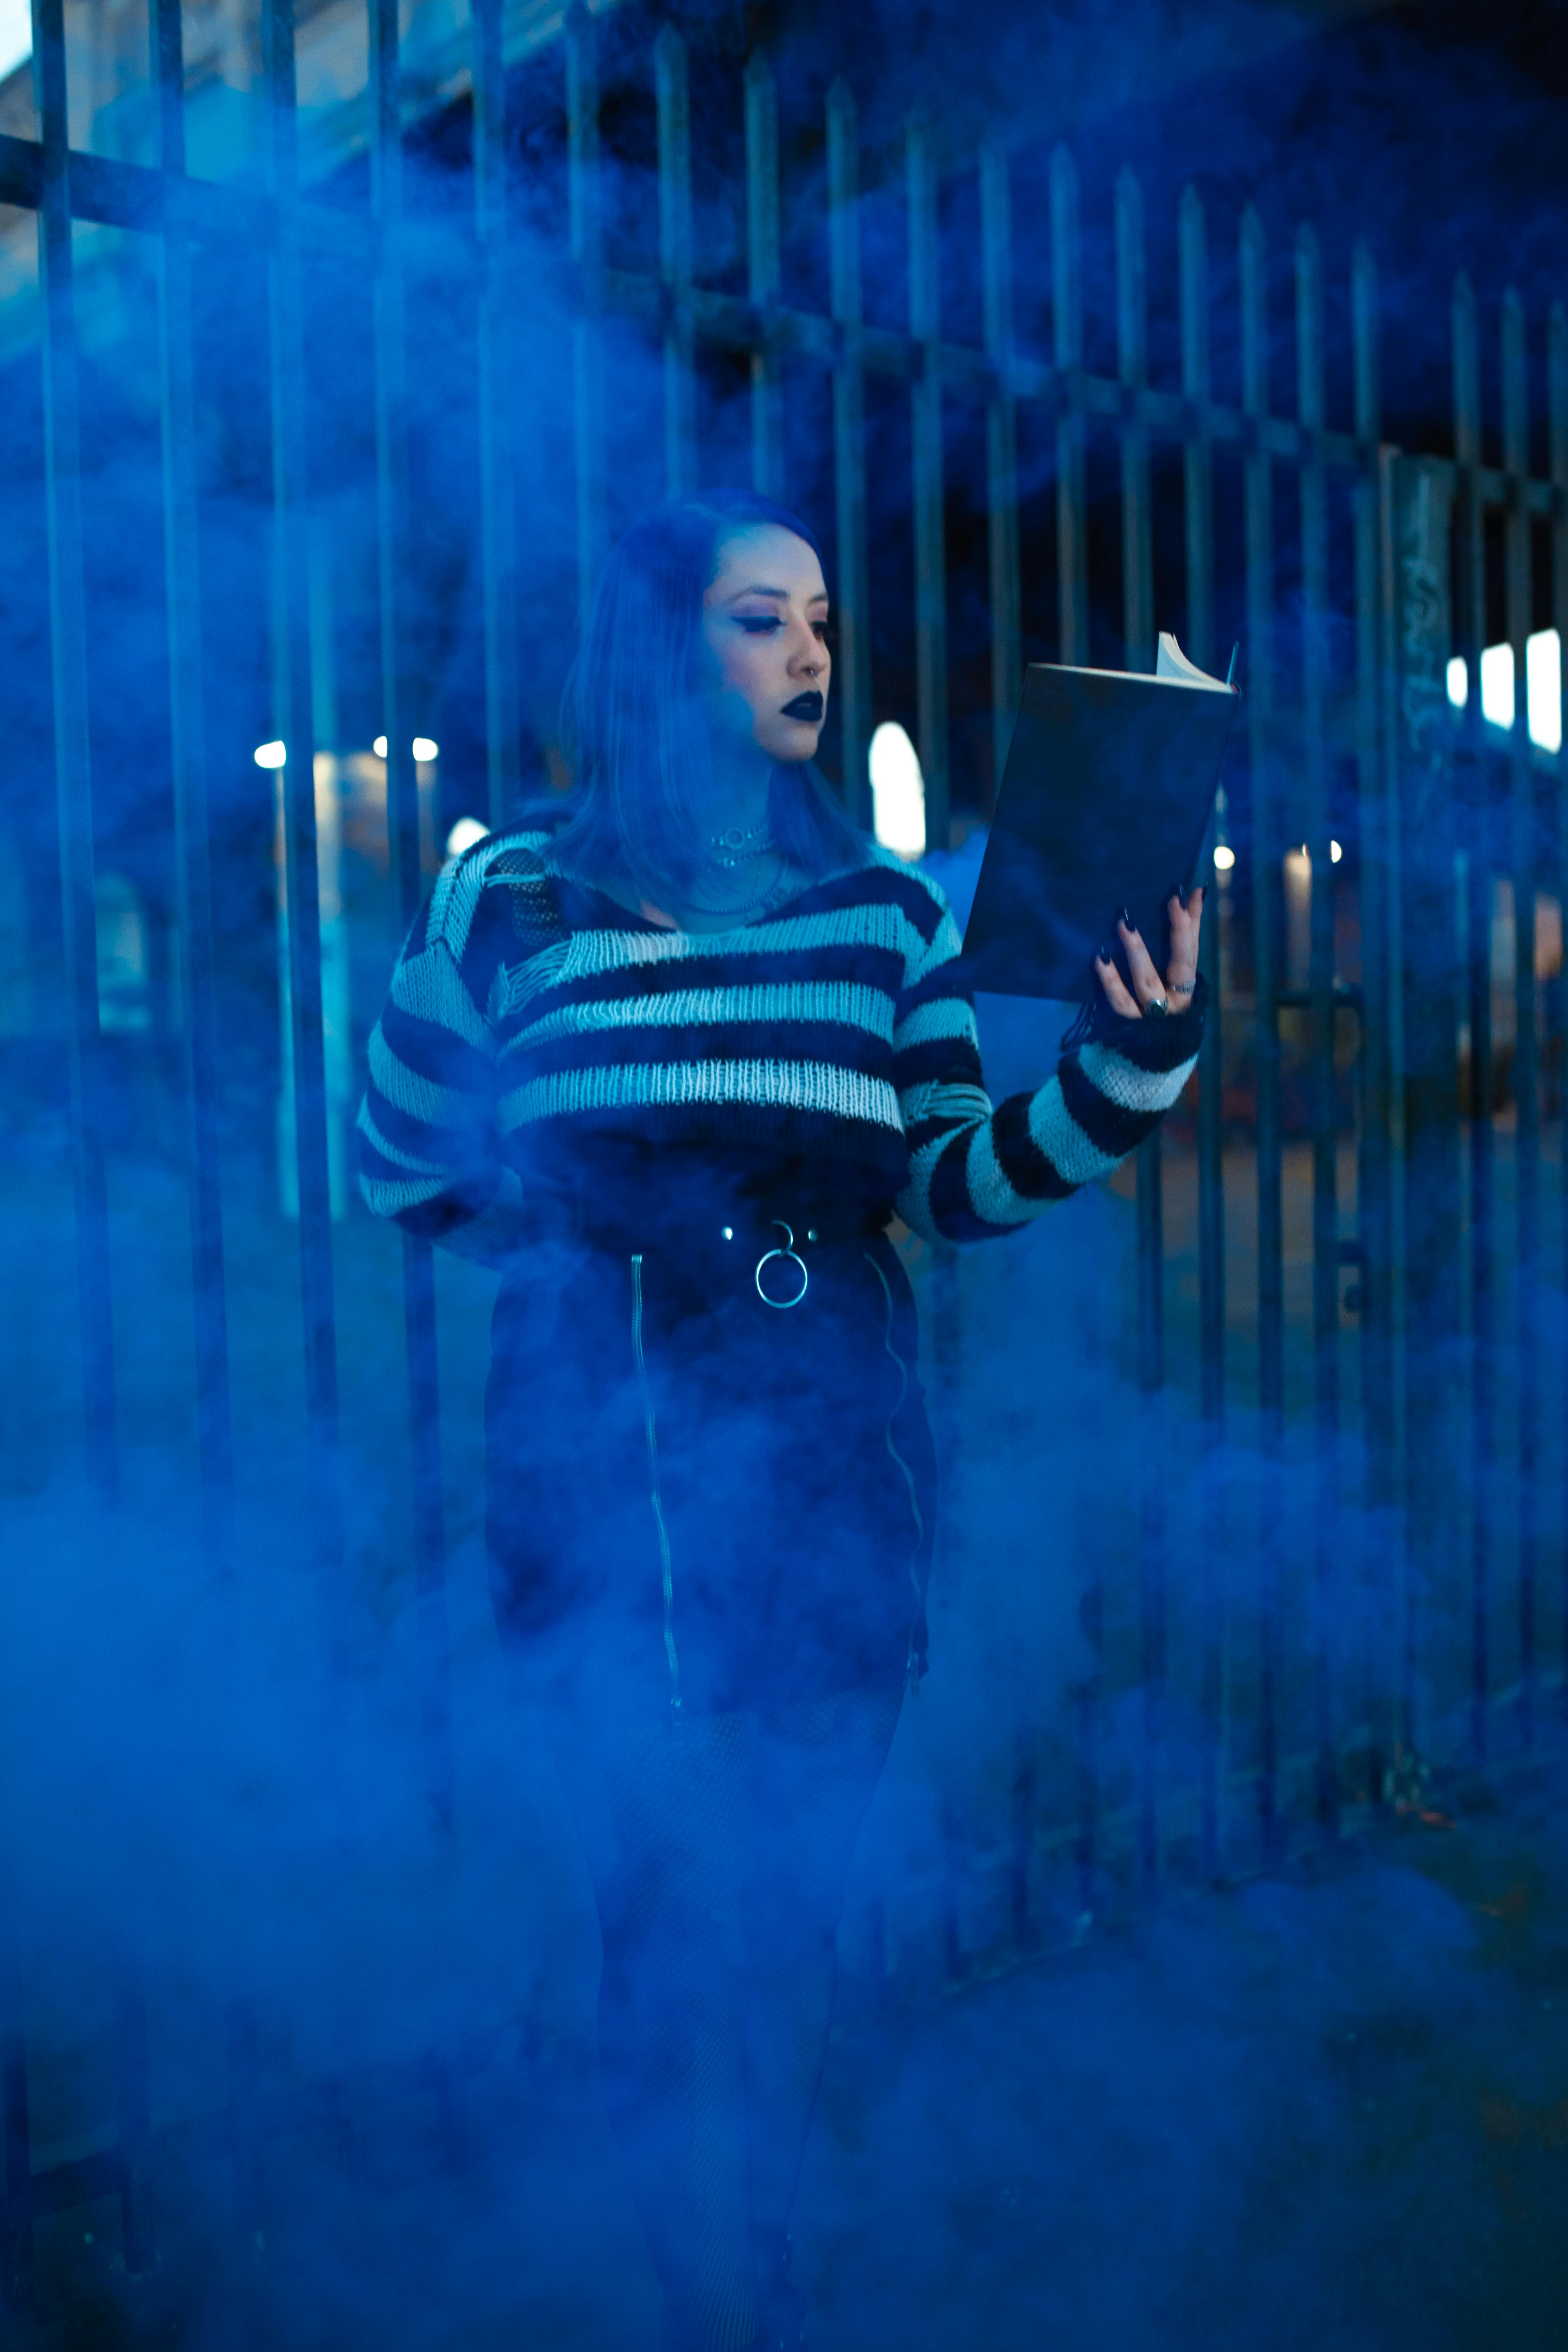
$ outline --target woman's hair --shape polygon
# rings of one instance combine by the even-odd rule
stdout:
[[[565,866],[589,875],[621,870],[641,887],[687,881],[708,859],[700,812],[707,804],[712,752],[703,703],[701,610],[725,539],[755,525],[778,525],[822,553],[811,529],[772,500],[745,490],[720,489],[669,501],[647,511],[626,532],[607,559],[563,694],[560,733],[572,786],[571,814],[552,850]],[[813,876],[865,860],[865,840],[845,815],[812,763],[774,769],[768,814],[774,839],[795,864]]]

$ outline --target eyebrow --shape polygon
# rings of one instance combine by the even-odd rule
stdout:
[[[788,601],[790,592],[781,588],[756,584],[731,591],[729,601],[733,602],[749,593],[784,601]],[[808,604],[829,603],[827,592],[824,589],[806,600]]]

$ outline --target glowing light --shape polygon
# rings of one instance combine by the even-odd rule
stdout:
[[[1553,754],[1563,749],[1561,641],[1558,630],[1549,629],[1533,633],[1526,638],[1525,683],[1526,727],[1531,741]],[[1512,646],[1505,643],[1484,647],[1480,657],[1481,702],[1484,719],[1496,726],[1510,730],[1516,718],[1516,687]],[[1457,708],[1465,709],[1468,698],[1468,676],[1466,659],[1457,656],[1447,664],[1448,700]]]
[[[421,736],[414,738],[411,746],[412,754],[416,762],[434,761],[438,756],[438,744],[432,739]],[[387,756],[387,738],[384,733],[374,739],[373,749],[376,756],[384,761]]]
[[[490,828],[476,817],[466,815],[456,820],[448,834],[446,844],[447,853],[449,857],[460,857],[479,841],[488,836]]]
[[[1215,846],[1214,854],[1214,863],[1216,870],[1223,873],[1230,871],[1236,864],[1236,853],[1229,845],[1222,844]]]
[[[1503,644],[1484,647],[1480,659],[1480,689],[1483,718],[1491,723],[1504,729],[1512,728],[1515,712],[1515,687],[1513,652],[1510,645]]]
[[[30,11],[24,0],[0,0],[0,79],[7,76],[32,53]]]
[[[1526,640],[1526,698],[1528,731],[1532,741],[1550,752],[1561,751],[1563,742],[1561,639],[1555,628],[1536,632]]]
[[[1342,846],[1337,840],[1331,840],[1330,847],[1331,862],[1336,864],[1342,861],[1344,853]]]
[[[286,745],[281,740],[275,740],[258,746],[254,752],[255,764],[265,770],[276,770],[285,766],[287,759]]]
[[[923,856],[927,844],[923,777],[916,751],[906,730],[896,722],[885,722],[874,731],[869,747],[869,766],[876,839],[906,861]]]

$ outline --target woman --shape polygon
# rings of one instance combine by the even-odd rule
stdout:
[[[1171,903],[1172,958],[1163,984],[1136,933],[1121,927],[1131,989],[1105,953],[1100,1027],[1042,1090],[991,1108],[958,961],[960,940],[938,887],[849,826],[812,767],[829,691],[828,603],[819,550],[807,527],[764,499],[732,491],[681,500],[644,517],[610,557],[565,698],[563,736],[575,787],[565,830],[493,835],[445,868],[405,948],[370,1054],[361,1181],[373,1211],[501,1266],[487,1404],[488,1525],[496,1607],[531,1702],[547,1719],[595,1885],[604,1950],[599,2025],[605,2092],[666,2298],[668,2343],[718,2352],[800,2340],[800,2306],[788,2281],[788,2218],[829,2029],[837,1926],[853,1842],[887,1755],[906,1685],[922,1671],[934,1464],[918,1384],[912,1295],[887,1233],[894,1214],[932,1240],[1003,1234],[1118,1163],[1179,1095],[1201,1043],[1200,894]]]

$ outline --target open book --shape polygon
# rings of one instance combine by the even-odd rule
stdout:
[[[972,985],[997,993],[1070,1001],[1100,994],[1091,968],[1098,947],[1115,939],[1115,917],[1125,905],[1161,970],[1168,951],[1167,900],[1194,883],[1238,698],[1235,689],[1198,669],[1169,634],[1161,634],[1154,675],[1030,664],[963,943]]]

